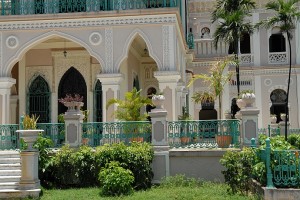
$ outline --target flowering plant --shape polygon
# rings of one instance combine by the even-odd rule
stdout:
[[[255,98],[255,95],[252,90],[245,90],[241,92],[242,94],[242,98],[245,99],[250,99]]]
[[[162,94],[158,95],[154,95],[152,96],[152,100],[165,100],[165,99],[164,95],[160,95]]]
[[[74,96],[73,96],[70,94],[65,94],[67,95],[63,98],[58,99],[59,102],[63,104],[67,102],[83,102],[83,96],[81,96],[78,94],[74,94]]]

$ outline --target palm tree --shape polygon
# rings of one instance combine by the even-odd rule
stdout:
[[[231,58],[233,57],[228,57],[223,60],[217,61],[215,65],[211,68],[208,74],[194,74],[188,85],[188,87],[193,84],[194,81],[198,79],[202,79],[209,84],[210,88],[213,91],[209,92],[205,92],[202,94],[213,94],[213,95],[212,99],[217,98],[218,98],[219,102],[219,118],[221,118],[222,106],[222,101],[221,103],[222,98],[222,94],[224,89],[225,84],[228,83],[232,76],[231,72],[224,73],[225,69],[229,65],[236,65],[236,61]],[[202,96],[198,98],[203,98]]]
[[[245,18],[250,15],[250,11],[255,8],[255,3],[251,0],[218,0],[217,2],[216,9],[212,13],[212,22],[218,21],[219,23],[216,30],[214,34],[214,45],[216,49],[219,41],[221,40],[229,44],[233,44],[234,48],[234,53],[236,56],[236,60],[238,60],[239,46],[239,41],[242,37],[244,33],[252,34],[253,30],[253,25],[249,22],[245,22]],[[236,68],[237,86],[238,96],[240,92],[239,67],[238,62],[236,62]]]
[[[285,112],[286,116],[288,116],[288,109],[289,91],[290,87],[291,65],[291,55],[292,53],[291,48],[292,30],[294,30],[296,21],[298,21],[300,17],[300,12],[298,11],[297,4],[300,0],[275,0],[277,1],[272,1],[267,3],[266,6],[267,9],[275,11],[275,15],[265,20],[263,20],[256,25],[258,27],[264,27],[268,29],[274,27],[275,25],[278,26],[281,31],[282,32],[287,34],[287,36],[289,47],[289,66],[288,83],[286,103],[285,108]],[[285,140],[287,140],[287,119],[288,117],[286,117],[285,122]]]
[[[151,99],[144,97],[141,96],[141,90],[138,91],[135,87],[131,92],[126,92],[124,100],[116,99],[115,98],[111,99],[107,102],[106,109],[112,105],[116,104],[118,106],[116,111],[114,113],[117,119],[124,121],[143,121],[147,120],[148,114],[146,113],[141,114],[141,108],[147,105],[152,103]]]

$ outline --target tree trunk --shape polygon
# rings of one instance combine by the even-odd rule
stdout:
[[[290,38],[291,40],[290,33],[291,32],[287,31],[288,42],[289,46],[289,67],[288,82],[287,95],[285,107],[285,112],[286,116],[285,123],[285,139],[287,142],[287,122],[289,117],[288,114],[288,108],[289,94],[290,86],[291,70],[291,57],[292,59],[291,55],[292,51],[291,53],[291,43]]]
[[[217,118],[222,119],[222,101],[221,103],[222,98],[221,93],[218,97],[219,99],[219,117]]]

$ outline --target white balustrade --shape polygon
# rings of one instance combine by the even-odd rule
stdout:
[[[273,53],[269,53],[269,58],[268,63],[271,64],[284,64],[288,63],[287,54],[287,52],[275,52]]]

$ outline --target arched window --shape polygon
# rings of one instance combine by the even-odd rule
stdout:
[[[243,33],[240,39],[240,53],[242,54],[246,54],[251,53],[250,36],[248,33]],[[228,54],[233,54],[235,50],[234,47],[234,43],[232,43],[234,42],[230,43],[228,51]]]
[[[83,110],[87,110],[87,88],[86,83],[83,76],[82,76],[80,72],[73,67],[72,67],[68,70],[67,70],[61,79],[58,89],[58,98],[63,98],[68,94],[75,95],[73,94],[78,94],[83,97],[84,107],[83,105]],[[59,103],[58,106],[58,115],[67,111],[67,109],[63,104]]]
[[[210,29],[207,27],[205,27],[201,29],[201,38],[210,38]]]
[[[282,120],[280,116],[281,113],[285,113],[286,105],[286,103],[287,95],[285,91],[281,89],[276,89],[270,93],[270,99],[272,103],[272,105],[270,109],[270,114],[275,114],[277,118],[276,124],[277,123]]]
[[[133,82],[133,88],[136,88],[138,92],[140,90],[139,79],[137,75],[135,75]]]
[[[102,96],[102,85],[100,81],[98,80],[97,80],[94,91],[94,121],[97,122],[101,122],[103,121],[102,110],[103,97]]]
[[[51,121],[50,116],[50,90],[48,84],[43,77],[39,76],[37,76],[32,82],[29,88],[28,95],[28,102],[27,100],[28,106],[28,112],[30,115],[35,114],[33,115],[39,116],[38,122],[41,123],[48,123]]]
[[[285,52],[286,50],[286,45],[285,38],[282,33],[278,27],[274,27],[272,30],[272,34],[269,39],[269,52]]]

